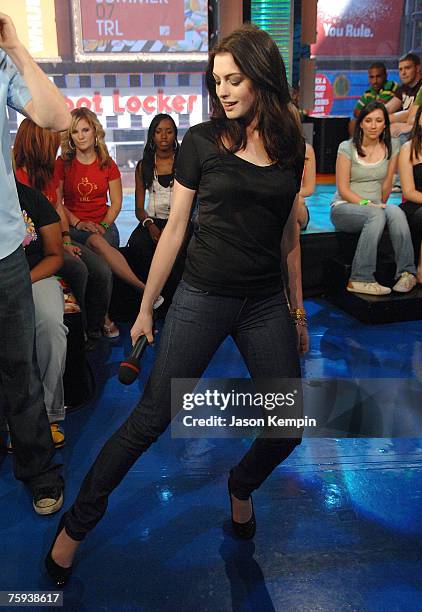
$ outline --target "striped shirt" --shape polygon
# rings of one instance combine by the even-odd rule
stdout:
[[[378,93],[371,87],[367,89],[357,102],[354,111],[360,111],[370,102],[374,100],[378,100],[385,104],[391,99],[393,98],[398,88],[398,84],[394,81],[388,79],[383,85]]]

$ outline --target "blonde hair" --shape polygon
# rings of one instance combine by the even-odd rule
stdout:
[[[63,133],[61,145],[62,152],[61,155],[65,161],[72,161],[76,156],[76,148],[71,135],[78,123],[81,119],[85,120],[93,130],[95,135],[95,143],[94,145],[101,170],[110,164],[111,158],[104,140],[105,136],[105,132],[95,113],[87,108],[83,107],[71,111],[72,120],[69,129]]]

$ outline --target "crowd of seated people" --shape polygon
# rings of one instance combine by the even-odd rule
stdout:
[[[119,235],[115,222],[122,205],[122,187],[119,169],[109,155],[104,139],[104,131],[96,115],[87,109],[83,108],[72,112],[71,125],[61,138],[57,133],[40,127],[28,118],[24,119],[18,128],[13,149],[13,160],[19,198],[27,232],[23,244],[31,273],[36,319],[37,358],[43,384],[46,407],[55,448],[63,447],[65,439],[62,423],[65,417],[63,376],[66,359],[66,327],[64,323],[64,294],[58,281],[62,276],[69,282],[81,307],[88,348],[94,347],[88,343],[99,338],[100,333],[109,338],[117,337],[120,331],[107,315],[111,297],[112,272],[141,292],[147,277],[155,248],[169,215],[174,175],[174,168],[178,150],[177,128],[170,115],[158,115],[151,123],[143,157],[136,169],[136,215],[140,222],[129,240],[132,268],[118,249]],[[183,261],[180,257],[169,280],[166,298],[170,302],[182,272]],[[146,190],[150,195],[147,211],[144,206]],[[56,157],[61,143],[61,156]],[[9,439],[9,451],[13,450]]]
[[[57,135],[25,118],[17,132],[13,154],[19,194],[28,230],[25,246],[30,267],[37,318],[37,345],[48,413],[56,446],[64,444],[64,434],[59,424],[65,415],[62,377],[66,352],[66,328],[63,322],[63,296],[55,275],[63,276],[70,284],[82,309],[84,325],[88,340],[97,341],[101,335],[111,338],[119,336],[119,329],[107,315],[111,296],[112,272],[142,293],[155,250],[170,213],[175,167],[179,148],[176,125],[170,115],[162,114],[155,116],[150,125],[142,157],[135,167],[135,215],[139,222],[129,238],[126,259],[119,250],[119,235],[115,222],[122,206],[122,187],[119,169],[110,156],[104,141],[104,131],[94,112],[83,108],[72,111],[72,124],[61,140],[61,155],[57,158],[60,141]],[[375,278],[377,247],[384,229],[388,227],[396,261],[397,277],[392,291],[408,293],[422,278],[422,215],[419,207],[422,202],[422,106],[418,106],[410,141],[401,148],[400,169],[405,200],[400,207],[387,204],[397,166],[400,146],[398,140],[391,137],[387,98],[398,94],[394,82],[389,83],[377,62],[369,68],[371,87],[360,100],[353,137],[339,145],[336,169],[337,190],[331,206],[331,220],[337,230],[360,234],[347,291],[383,296],[392,290],[380,285]],[[307,143],[304,169],[299,197],[298,222],[304,230],[310,221],[305,199],[315,190],[315,152]],[[182,274],[185,252],[182,252],[163,292],[169,304]],[[300,117],[296,108],[291,110],[299,122]],[[417,270],[414,264],[415,253],[418,261]]]
[[[400,85],[388,79],[386,66],[381,62],[373,62],[368,69],[368,78],[370,86],[359,99],[354,109],[352,121],[350,121],[349,132],[352,137],[356,120],[362,110],[369,102],[377,100],[385,104],[389,116],[391,137],[398,137],[400,146],[408,141],[417,109],[422,101],[422,75],[420,57],[414,53],[410,52],[399,58],[398,66]],[[399,175],[397,173],[393,180],[393,191],[401,192],[401,188]]]
[[[104,140],[105,133],[95,113],[86,108],[72,110],[71,126],[62,139],[61,154],[56,163],[56,173],[59,180],[59,198],[63,198],[64,206],[69,223],[71,240],[87,246],[105,262],[113,273],[137,289],[141,293],[145,286],[131,268],[119,250],[119,234],[115,222],[122,206],[122,187],[120,171],[110,156]],[[109,319],[107,307],[102,333],[109,338],[119,337],[119,331],[114,322]],[[108,304],[112,295],[110,291],[106,296]],[[108,195],[111,201],[108,206]]]
[[[410,292],[417,283],[422,282],[422,258],[421,253],[422,219],[419,208],[422,199],[418,187],[422,188],[422,177],[419,170],[422,166],[421,149],[420,105],[422,101],[422,78],[420,57],[411,52],[402,56],[398,63],[401,85],[388,80],[385,65],[380,62],[373,62],[368,69],[369,87],[357,102],[351,123],[352,138],[339,145],[336,167],[336,180],[337,190],[331,206],[331,220],[337,230],[360,234],[347,289],[352,292],[379,295],[390,294],[391,288],[380,285],[375,278],[378,245],[385,226],[387,226],[394,252],[397,276],[393,291]],[[399,207],[386,203],[391,192],[403,190],[403,202]]]
[[[13,158],[16,178],[20,182],[42,192],[59,215],[64,255],[64,262],[58,273],[70,286],[76,298],[76,304],[69,298],[71,294],[65,291],[65,312],[78,311],[77,305],[81,307],[83,324],[87,337],[87,345],[90,346],[92,339],[98,336],[103,327],[111,293],[112,274],[107,264],[88,247],[70,238],[69,223],[63,205],[60,189],[60,180],[57,174],[57,155],[60,144],[60,134],[40,127],[31,120],[26,118],[21,122],[16,135],[13,150]]]

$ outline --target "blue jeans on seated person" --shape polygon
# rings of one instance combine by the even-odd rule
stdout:
[[[171,421],[171,380],[175,378],[200,378],[214,354],[227,336],[231,335],[245,361],[252,378],[300,378],[300,368],[297,347],[297,335],[283,291],[272,296],[243,298],[212,295],[190,286],[182,280],[177,289],[164,324],[154,365],[142,398],[130,416],[105,444],[85,479],[75,502],[65,516],[65,531],[75,540],[82,540],[95,526],[105,513],[110,493],[115,489],[135,462],[165,430]],[[300,442],[299,429],[297,438],[257,438],[236,467],[231,472],[230,483],[232,493],[239,499],[247,499],[253,491],[259,487],[280,462],[286,459]]]
[[[109,227],[103,235],[102,233],[103,238],[113,247],[118,249],[120,242],[119,234],[117,226],[113,222]],[[76,229],[71,226],[70,231],[71,240],[85,245],[90,236],[95,234],[92,232]]]
[[[61,483],[61,465],[52,463],[55,450],[45,406],[43,390],[37,360],[35,346],[34,306],[28,266],[23,248],[19,247],[16,251],[0,261],[0,405],[9,427],[13,449],[13,469],[16,478],[26,483],[34,494],[38,488],[55,486]]]
[[[412,274],[417,274],[414,262],[412,243],[408,224],[404,212],[397,206],[388,204],[385,209],[348,203],[341,203],[331,206],[330,219],[337,230],[349,233],[360,233],[359,239],[352,265],[350,280],[361,282],[376,282],[375,276],[378,245],[386,224],[387,224],[391,241],[394,251],[396,266],[396,277],[399,277],[402,272],[406,271]]]

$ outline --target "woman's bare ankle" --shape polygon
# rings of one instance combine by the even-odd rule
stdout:
[[[80,542],[72,539],[63,529],[60,533],[55,542],[53,548],[52,553],[52,557],[54,561],[58,564],[63,567],[69,567],[72,565],[75,554],[80,544]]]
[[[252,515],[252,507],[251,498],[244,500],[240,500],[231,493],[232,501],[233,517],[232,517],[235,522],[241,523],[245,523],[249,521]]]

